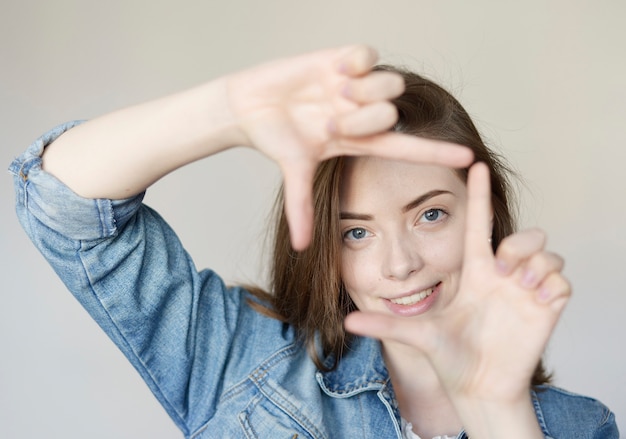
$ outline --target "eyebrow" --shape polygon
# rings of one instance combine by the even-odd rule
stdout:
[[[402,208],[402,212],[405,213],[417,207],[432,198],[444,194],[452,194],[452,192],[445,190],[432,190],[418,197],[412,201]]]
[[[402,212],[405,213],[419,206],[427,201],[432,198],[444,194],[452,194],[452,192],[445,190],[432,190],[425,193],[410,202],[402,208]],[[373,220],[373,216],[369,214],[362,214],[350,212],[340,212],[340,220],[357,220],[368,221]]]

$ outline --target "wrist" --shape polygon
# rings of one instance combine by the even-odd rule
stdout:
[[[532,438],[543,439],[544,437],[537,419],[530,392],[524,396],[510,401],[495,401],[476,399],[468,399],[461,402],[457,401],[456,408],[468,434],[473,439],[492,439],[506,437],[510,439],[534,439]]]
[[[222,77],[206,83],[182,93],[178,96],[181,114],[175,119],[187,125],[185,130],[188,134],[187,145],[197,145],[196,153],[200,159],[231,147],[249,145],[248,140],[242,130],[238,120],[232,109],[229,90],[229,77]]]

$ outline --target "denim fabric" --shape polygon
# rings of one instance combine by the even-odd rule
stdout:
[[[198,271],[173,231],[157,213],[142,203],[142,195],[120,201],[82,199],[51,175],[42,170],[40,157],[45,146],[78,122],[72,122],[56,128],[39,139],[11,164],[10,170],[14,175],[18,216],[26,232],[74,295],[131,362],[187,438],[400,438],[399,411],[377,341],[358,337],[334,371],[318,371],[290,326],[260,314],[249,307],[248,300],[257,300],[243,288],[225,286],[221,279],[211,270]],[[556,438],[618,438],[614,415],[598,401],[546,386],[532,393],[537,416],[546,436]]]

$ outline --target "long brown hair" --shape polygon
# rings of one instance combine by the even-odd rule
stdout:
[[[342,285],[340,265],[341,251],[341,235],[339,227],[339,192],[344,162],[342,156],[321,163],[316,173],[313,186],[314,208],[314,231],[310,246],[302,252],[296,252],[290,245],[288,227],[283,207],[282,188],[275,203],[275,216],[274,244],[270,282],[271,294],[255,289],[254,293],[271,303],[271,309],[265,308],[260,311],[292,324],[318,368],[327,370],[335,367],[350,339],[343,326],[344,317],[356,308]],[[494,214],[492,244],[494,251],[505,236],[514,233],[516,225],[509,178],[513,174],[501,156],[486,146],[467,112],[455,98],[439,85],[411,71],[389,66],[378,66],[374,69],[398,72],[405,80],[405,92],[392,102],[397,106],[399,118],[392,130],[425,138],[445,141],[467,146],[474,152],[475,160],[488,164],[491,178],[492,203]],[[533,377],[533,385],[546,383],[550,379],[540,361]],[[461,180],[466,181],[467,169],[458,170]]]

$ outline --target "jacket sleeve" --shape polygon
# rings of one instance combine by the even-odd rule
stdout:
[[[228,290],[219,277],[208,270],[199,273],[174,232],[157,213],[142,203],[143,194],[125,200],[87,199],[79,197],[57,179],[42,169],[41,156],[46,145],[80,122],[71,122],[56,128],[40,138],[10,165],[10,172],[14,175],[17,214],[25,231],[72,293],[132,363],[176,424],[187,436],[210,418],[219,398],[218,392],[223,386],[223,372],[242,304],[243,291],[239,289]]]
[[[551,385],[543,385],[535,388],[532,392],[537,418],[546,438],[555,439],[567,438],[604,439],[619,439],[619,433],[614,414],[602,402],[590,397],[573,393]]]
[[[604,412],[604,416],[594,435],[594,439],[619,439],[620,435],[618,429],[614,413],[607,408]]]

